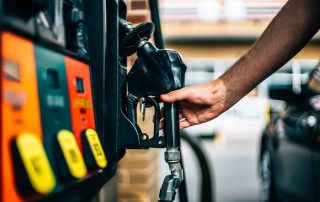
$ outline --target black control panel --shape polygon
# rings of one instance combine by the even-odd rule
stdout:
[[[1,119],[0,180],[1,184],[0,195],[0,201],[8,202],[29,201],[89,201],[115,173],[119,155],[117,149],[117,133],[119,129],[120,99],[119,88],[119,69],[117,65],[118,57],[117,43],[118,37],[116,17],[117,3],[112,1],[94,0],[0,0],[0,41],[1,51],[0,55],[1,73]]]

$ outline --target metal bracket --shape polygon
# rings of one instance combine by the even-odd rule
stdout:
[[[132,149],[136,149],[159,148],[164,148],[165,144],[163,136],[159,136],[160,109],[160,107],[156,100],[149,97],[145,97],[146,103],[151,105],[155,107],[154,124],[154,135],[150,139],[150,135],[143,133],[139,127],[137,123],[137,119],[136,108],[140,98],[137,97],[131,94],[129,94],[127,98],[127,117],[121,109],[121,121],[122,127],[120,127],[120,133],[118,141],[119,143],[119,147],[125,149],[129,148]]]

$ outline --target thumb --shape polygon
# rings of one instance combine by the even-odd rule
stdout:
[[[189,96],[190,92],[191,91],[187,88],[183,88],[181,89],[172,91],[168,93],[164,94],[163,93],[160,97],[161,101],[170,103],[173,102],[180,101],[185,99]]]

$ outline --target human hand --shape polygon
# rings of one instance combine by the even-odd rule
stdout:
[[[179,116],[181,129],[194,125],[202,123],[209,121],[213,119],[222,113],[226,110],[231,106],[228,102],[228,94],[225,86],[222,80],[219,79],[212,82],[197,85],[193,86],[187,87],[164,94],[160,96],[161,101],[170,103],[173,102],[179,102],[180,111]],[[161,123],[162,128],[164,123]]]

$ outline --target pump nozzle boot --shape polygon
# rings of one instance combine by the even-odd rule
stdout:
[[[186,66],[183,61],[181,55],[176,51],[168,49],[158,49],[153,45],[150,42],[144,41],[139,44],[139,48],[137,52],[138,58],[135,62],[127,77],[128,85],[128,92],[138,97],[147,96],[157,96],[161,94],[166,93],[170,91],[182,88],[184,85],[184,81]]]

